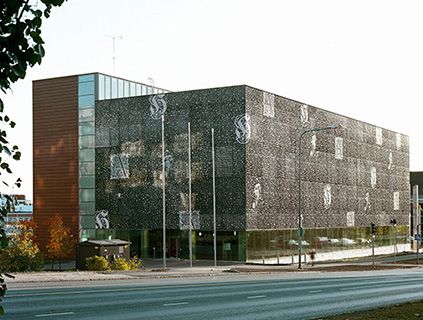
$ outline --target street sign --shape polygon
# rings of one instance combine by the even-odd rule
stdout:
[[[423,240],[422,239],[420,234],[415,234],[414,236],[414,240],[419,241]]]
[[[304,237],[304,229],[302,228],[298,228],[297,231],[297,236],[300,237]]]

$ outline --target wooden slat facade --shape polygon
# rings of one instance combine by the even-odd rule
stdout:
[[[38,226],[36,233],[37,238],[43,251],[48,241],[49,235],[49,219],[57,213],[61,214],[65,225],[69,226],[75,239],[78,240],[79,224],[79,202],[78,135],[78,76],[73,76],[33,81],[33,176],[34,203],[33,212],[33,218]]]

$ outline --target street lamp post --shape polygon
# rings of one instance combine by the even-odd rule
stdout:
[[[298,171],[297,175],[298,183],[298,231],[297,229],[298,235],[298,256],[299,260],[298,263],[298,268],[301,269],[302,244],[303,231],[302,226],[301,203],[301,150],[302,138],[308,133],[339,128],[341,125],[331,125],[327,127],[317,128],[308,129],[302,132],[299,139],[298,154]]]
[[[421,224],[418,224],[416,227],[417,235],[416,233],[417,237],[417,251],[416,249],[417,255],[417,264],[419,264],[419,246],[421,239],[420,241],[421,237],[421,230],[419,233],[419,226],[421,229]]]

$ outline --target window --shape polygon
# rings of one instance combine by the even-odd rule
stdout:
[[[112,92],[111,97],[113,98],[117,98],[117,80],[116,78],[112,78]]]
[[[118,80],[118,97],[120,98],[124,97],[123,86],[123,80],[119,79]]]
[[[105,99],[110,99],[111,97],[111,78],[107,76],[105,78]]]
[[[78,105],[80,109],[88,108],[92,108],[94,105],[94,95],[85,95],[83,96],[79,96],[78,99]]]
[[[104,76],[101,74],[99,74],[98,77],[98,98],[99,100],[103,100],[104,98]]]
[[[94,94],[94,81],[89,81],[91,82],[83,82],[78,84],[78,95],[83,95]]]
[[[129,83],[130,82],[126,81],[124,83],[124,97],[129,97]]]
[[[83,202],[90,202],[95,200],[95,194],[94,189],[80,189],[80,200]]]
[[[136,84],[132,82],[130,84],[130,95],[131,97],[136,95],[136,90],[135,92],[136,88],[135,90]]]
[[[88,74],[90,75],[83,75],[79,76],[79,77],[78,81],[81,82],[94,81],[94,75],[92,74]]]
[[[81,149],[80,152],[80,161],[84,162],[85,161],[94,161],[95,159],[95,153],[94,149]]]

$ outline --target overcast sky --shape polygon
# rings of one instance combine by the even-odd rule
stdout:
[[[5,97],[6,111],[18,124],[13,133],[13,142],[20,145],[23,155],[22,161],[15,168],[15,172],[25,180],[20,192],[32,197],[32,80],[65,75],[92,72],[112,73],[112,36],[122,36],[122,40],[116,38],[116,76],[147,83],[151,76],[156,85],[173,91],[241,84],[246,84],[369,123],[409,135],[411,170],[423,170],[422,152],[419,139],[423,97],[422,79],[423,71],[423,20],[421,16],[423,5],[422,1],[338,1],[312,1],[184,0],[119,0],[70,0],[60,8],[53,10],[51,17],[42,24],[46,53],[42,65],[32,69],[25,79],[13,85],[13,91]],[[19,192],[2,188],[4,192]]]

